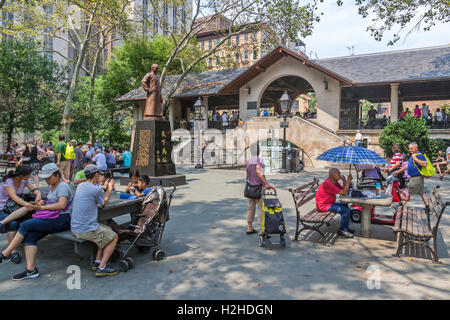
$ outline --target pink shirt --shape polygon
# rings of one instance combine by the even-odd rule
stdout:
[[[324,212],[328,210],[336,201],[336,195],[342,191],[343,187],[337,181],[334,185],[330,178],[327,178],[319,187],[318,191],[316,193],[316,207],[319,211]]]
[[[420,118],[421,116],[421,112],[420,108],[416,108],[415,110],[414,108],[414,116]]]
[[[246,166],[246,170],[248,175],[248,181],[250,185],[256,185],[263,184],[263,183],[256,173],[256,168],[259,164],[262,168],[264,174],[264,165],[261,159],[260,158],[255,156],[255,157],[250,158],[247,162]]]

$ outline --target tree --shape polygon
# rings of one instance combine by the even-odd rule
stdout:
[[[413,27],[406,33],[406,37],[413,31],[422,29],[426,31],[430,30],[437,22],[450,22],[450,2],[447,0],[398,0],[394,1],[390,0],[356,0],[356,3],[359,7],[359,12],[365,19],[369,14],[373,14],[372,23],[374,24],[368,27],[368,29],[376,40],[381,41],[386,32],[397,26],[398,30],[394,32],[393,39],[389,41],[388,45],[392,45],[400,39],[400,33],[413,23]],[[342,4],[342,1],[337,2]]]
[[[153,9],[155,16],[150,17],[142,13],[142,22],[146,27],[157,25],[168,37],[173,43],[173,48],[161,69],[160,79],[163,84],[169,70],[169,67],[190,44],[196,39],[198,34],[208,29],[216,23],[218,18],[225,16],[228,20],[227,26],[220,31],[220,39],[213,48],[203,51],[201,55],[189,63],[183,63],[183,70],[175,82],[167,87],[167,92],[163,98],[163,108],[165,112],[168,108],[170,99],[188,73],[192,72],[196,66],[221,50],[233,36],[252,29],[257,25],[264,26],[268,30],[272,30],[271,34],[275,42],[279,43],[283,39],[295,40],[299,33],[304,37],[311,34],[314,22],[319,21],[319,17],[316,13],[318,8],[317,2],[304,3],[300,0],[194,0],[194,8],[191,21],[186,21],[186,11],[182,9],[177,11],[175,28],[170,26],[165,15],[166,7],[162,11],[162,6],[178,7],[180,0],[168,0],[164,2],[156,0],[150,0],[149,2]]]
[[[387,156],[392,156],[392,146],[398,144],[401,148],[403,153],[409,154],[408,148],[409,144],[413,142],[417,143],[420,151],[426,154],[429,158],[436,154],[438,150],[443,148],[443,141],[439,139],[434,140],[430,138],[429,128],[421,118],[409,116],[403,121],[394,122],[386,126],[384,130],[381,132],[379,140],[381,148],[382,148]]]
[[[24,41],[11,39],[0,43],[0,128],[7,136],[7,143],[9,148],[14,130],[21,129],[28,132],[45,128],[49,129],[55,126],[60,118],[62,107],[61,100],[66,90],[62,81],[64,72],[57,64],[43,56],[38,50],[37,44],[32,40]]]
[[[54,0],[31,0],[27,1],[11,1],[8,5],[8,10],[19,17],[9,22],[6,28],[1,29],[2,33],[20,36],[31,36],[43,39],[49,37],[64,40],[75,52],[75,58],[72,59],[57,51],[53,51],[73,64],[73,71],[69,80],[69,89],[67,93],[61,124],[63,132],[67,138],[70,132],[70,115],[72,102],[77,86],[79,77],[82,70],[91,76],[92,91],[93,91],[99,55],[108,43],[117,40],[113,37],[115,33],[126,34],[128,30],[128,11],[129,0],[70,0],[66,1]],[[89,71],[85,66],[85,62],[90,50],[93,51],[94,63]],[[113,40],[104,40],[112,35]]]

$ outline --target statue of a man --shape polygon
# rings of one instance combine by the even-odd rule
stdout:
[[[162,100],[160,88],[160,81],[157,75],[158,68],[158,64],[153,64],[151,67],[151,72],[145,75],[141,82],[144,90],[147,92],[144,114],[144,120],[151,119],[161,120],[163,117],[161,106]]]

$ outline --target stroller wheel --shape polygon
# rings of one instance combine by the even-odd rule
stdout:
[[[119,264],[119,268],[121,272],[126,272],[130,269],[129,266],[128,262],[125,260],[121,260]]]
[[[128,264],[129,269],[133,269],[135,267],[135,263],[133,259],[131,257],[127,257],[126,259],[125,257],[125,260]]]
[[[165,256],[165,254],[163,250],[158,249],[154,251],[152,255],[153,259],[157,261],[161,261]]]
[[[351,212],[350,217],[352,221],[356,223],[360,223],[361,221],[361,212],[358,210],[354,210],[352,211]]]
[[[151,248],[151,247],[144,246],[140,246],[138,247],[137,247],[140,252],[144,254],[148,254],[150,252]]]
[[[263,247],[264,245],[265,240],[265,236],[260,235],[259,238],[260,247]]]

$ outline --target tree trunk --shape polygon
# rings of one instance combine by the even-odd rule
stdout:
[[[66,98],[65,104],[62,121],[61,120],[62,128],[62,132],[67,140],[69,139],[70,131],[70,116],[71,106],[76,89],[80,71],[83,64],[86,52],[87,44],[85,41],[81,46],[79,57],[74,70],[72,77],[68,94]]]

